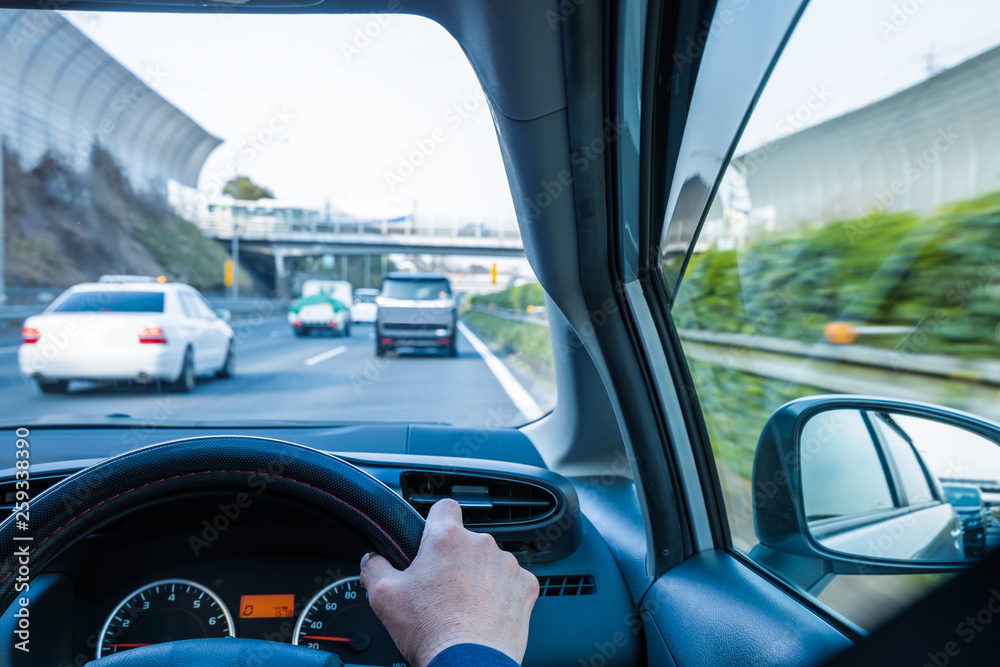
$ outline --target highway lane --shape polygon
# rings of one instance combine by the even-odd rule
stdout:
[[[249,420],[305,420],[335,423],[368,421],[438,422],[469,426],[518,426],[526,421],[492,371],[464,336],[459,339],[457,359],[426,352],[383,358],[376,358],[373,325],[354,325],[351,337],[294,337],[283,314],[253,325],[233,323],[238,336],[236,377],[226,380],[203,380],[191,395],[158,390],[155,386],[102,387],[89,383],[73,382],[67,395],[44,395],[18,372],[16,360],[17,337],[9,334],[0,335],[0,406],[4,421],[66,423],[79,416],[89,419],[122,414],[141,420],[208,420],[235,424]]]

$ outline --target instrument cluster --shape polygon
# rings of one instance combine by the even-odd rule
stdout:
[[[106,610],[101,627],[91,636],[95,658],[158,643],[188,639],[238,637],[288,643],[337,654],[347,664],[393,667],[405,667],[407,663],[368,603],[368,597],[357,576],[357,565],[296,558],[280,561],[215,561],[157,573],[137,583],[123,595],[108,596],[97,609]]]

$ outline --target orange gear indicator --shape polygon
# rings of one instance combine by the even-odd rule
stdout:
[[[264,618],[285,618],[294,616],[294,594],[268,594],[266,595],[241,595],[240,604],[239,618],[243,619]]]

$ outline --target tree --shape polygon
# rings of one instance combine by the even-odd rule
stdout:
[[[228,181],[222,190],[222,194],[230,196],[240,200],[274,199],[274,194],[270,189],[258,185],[254,183],[246,176],[240,176]]]

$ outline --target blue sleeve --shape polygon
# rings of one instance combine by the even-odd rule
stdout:
[[[467,643],[452,646],[439,653],[427,667],[518,667],[517,663],[506,655],[494,649],[475,644]]]

